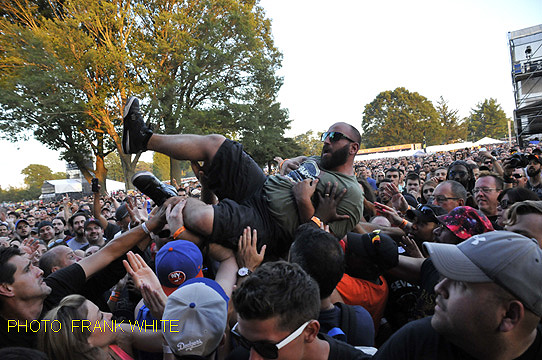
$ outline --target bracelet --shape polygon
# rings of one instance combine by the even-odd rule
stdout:
[[[285,161],[290,160],[288,159],[284,159],[279,165],[279,171],[281,169]]]
[[[177,240],[179,235],[186,230],[185,226],[182,226],[178,229],[177,229],[173,235],[173,239]]]
[[[311,222],[312,221],[319,227],[321,227],[322,223],[322,222],[318,217],[314,216],[311,218]]]
[[[145,223],[144,221],[141,225],[141,227],[146,234],[149,235],[150,235],[150,232]]]
[[[109,301],[114,302],[118,302],[120,295],[120,293],[115,291],[112,291],[110,298],[109,296]]]
[[[403,220],[398,226],[400,229],[404,229],[408,223],[408,221],[404,219]]]

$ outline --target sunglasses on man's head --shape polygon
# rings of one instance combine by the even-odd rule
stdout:
[[[333,131],[331,132],[324,132],[322,135],[321,140],[322,142],[329,138],[330,142],[336,142],[342,140],[340,139],[345,139],[351,142],[355,143],[357,142],[353,140],[348,137],[342,133]]]
[[[261,356],[268,359],[277,359],[279,350],[284,347],[295,339],[301,334],[311,321],[311,319],[300,326],[297,330],[293,331],[290,335],[278,343],[274,343],[266,341],[260,341],[252,342],[248,340],[240,334],[237,330],[238,323],[237,322],[231,330],[232,334],[238,343],[245,348],[249,350],[252,348]]]

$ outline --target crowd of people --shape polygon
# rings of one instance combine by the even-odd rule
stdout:
[[[104,196],[98,187],[90,198],[47,203],[7,204],[0,212],[0,359],[491,359],[542,359],[542,174],[542,151],[533,144],[522,150],[506,144],[407,157],[355,161],[361,142],[359,131],[347,123],[335,123],[322,135],[322,154],[277,160],[276,174],[265,174],[238,143],[217,135],[156,135],[145,125],[137,98],[130,98],[125,108],[122,148],[127,155],[150,150],[191,162],[200,187],[195,190],[161,182],[149,172],[137,173],[131,180],[137,191]]]

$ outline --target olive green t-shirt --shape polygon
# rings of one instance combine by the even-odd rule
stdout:
[[[344,188],[348,189],[344,197],[339,204],[337,208],[337,213],[349,215],[349,219],[333,222],[329,224],[331,230],[337,237],[341,238],[348,232],[352,230],[360,220],[363,212],[363,192],[355,177],[336,172],[319,169],[318,182],[315,193],[311,200],[316,209],[318,198],[317,193],[323,196],[328,182],[332,184],[337,183],[336,193],[342,192]],[[283,229],[285,233],[289,235],[293,238],[295,230],[300,224],[298,211],[295,199],[292,190],[293,183],[287,176],[279,175],[273,175],[268,177],[264,185],[263,192],[266,197],[269,211],[273,217]],[[319,163],[320,157],[311,157],[310,159]]]

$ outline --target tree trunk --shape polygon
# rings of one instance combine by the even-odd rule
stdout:
[[[122,151],[119,151],[119,156],[121,161],[126,189],[134,189],[134,187],[130,180],[135,173],[135,169],[140,156],[138,153],[133,160],[132,162],[131,155],[124,154]]]
[[[95,177],[98,178],[98,181],[101,187],[101,189],[100,193],[103,195],[107,195],[107,185],[106,187],[107,171],[108,171],[104,163],[104,157],[102,156],[96,156],[96,164]]]
[[[181,162],[171,157],[170,158],[170,179],[172,183],[174,178],[180,186],[181,182],[180,183],[181,176]]]

